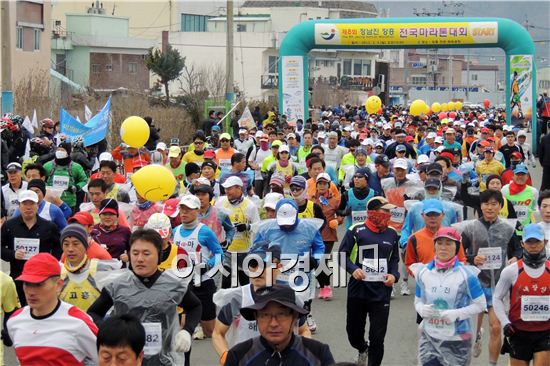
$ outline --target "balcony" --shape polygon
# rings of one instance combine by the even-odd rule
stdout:
[[[278,87],[278,75],[270,74],[266,75],[261,75],[261,89],[277,89]]]

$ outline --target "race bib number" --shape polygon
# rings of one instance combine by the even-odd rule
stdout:
[[[517,205],[519,206],[514,206],[514,210],[515,209],[518,221],[520,221],[524,220],[528,218],[529,211],[529,207],[524,205]]]
[[[366,221],[367,215],[367,211],[352,211],[352,223],[354,224],[358,223],[362,223]]]
[[[68,189],[69,185],[70,178],[67,176],[58,176],[54,175],[53,177],[52,186],[55,188],[66,190]]]
[[[158,354],[161,350],[162,346],[162,328],[161,323],[142,323],[145,330],[146,335],[145,339],[144,354],[147,355],[154,355]]]
[[[521,296],[521,319],[524,321],[546,321],[550,319],[550,296]]]
[[[423,323],[425,331],[431,336],[438,339],[445,339],[454,336],[455,332],[455,324],[446,320],[441,317],[435,317],[424,319]]]
[[[231,160],[229,159],[220,159],[219,162],[220,169],[230,169],[231,167]]]
[[[490,247],[486,248],[480,248],[478,251],[478,255],[486,256],[486,260],[483,265],[478,268],[485,270],[498,269],[502,268],[503,262],[503,255],[502,248],[495,248]]]
[[[15,250],[24,250],[25,252],[24,260],[27,260],[39,253],[40,243],[40,239],[26,238],[15,238],[14,241],[15,246]]]
[[[293,268],[291,268],[285,271],[280,273],[277,277],[277,281],[280,281],[286,283],[290,283],[291,276],[297,271],[297,268],[295,267]]]
[[[386,280],[386,276],[388,272],[387,263],[387,259],[383,258],[384,259],[364,258],[362,268],[366,276],[365,277],[364,281],[369,282],[383,282]]]
[[[399,207],[395,208],[390,210],[391,214],[391,221],[398,223],[402,223],[404,222],[405,214],[405,208]]]

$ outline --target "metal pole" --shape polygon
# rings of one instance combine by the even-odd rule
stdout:
[[[403,88],[404,106],[406,106],[408,102],[408,49],[404,49],[404,81]]]
[[[466,97],[466,101],[469,101],[469,97],[470,79],[470,50],[468,47],[467,52],[467,80]]]
[[[452,57],[451,50],[449,50],[449,60],[448,64],[449,78],[449,83],[448,81],[449,89],[449,101],[453,100],[452,99],[452,88],[453,84],[452,79]]]
[[[10,12],[10,1],[1,1],[1,18],[2,22],[1,31],[2,59],[2,68],[1,72],[2,78],[2,91],[10,91],[12,88],[12,70],[11,65],[12,61],[11,56],[11,35]]]
[[[233,22],[233,0],[227,0],[226,24],[227,26],[226,32],[227,36],[226,41],[226,86],[225,90],[226,94],[226,100],[233,101],[234,88],[233,85],[234,81],[233,58],[233,33],[234,29]]]

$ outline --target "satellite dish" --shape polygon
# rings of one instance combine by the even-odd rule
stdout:
[[[378,86],[376,86],[372,88],[372,93],[375,95],[379,95],[381,92],[381,88]]]

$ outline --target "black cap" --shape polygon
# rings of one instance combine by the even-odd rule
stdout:
[[[118,216],[119,210],[117,201],[113,199],[105,199],[101,201],[100,209],[98,214],[100,215],[103,213],[110,213],[114,214]]]
[[[249,306],[241,308],[240,311],[241,315],[247,320],[251,321],[255,320],[255,312],[263,309],[271,302],[277,303],[294,311],[301,315],[306,315],[309,311],[301,307],[296,304],[296,298],[294,290],[288,286],[282,285],[274,285],[269,287],[263,287],[257,290],[254,295],[254,299],[255,303]]]
[[[213,190],[211,186],[209,185],[204,184],[200,184],[198,185],[191,185],[190,191],[193,195],[194,194],[198,192],[202,192],[210,194],[213,194]]]
[[[426,188],[430,188],[430,187],[439,189],[441,186],[441,182],[439,179],[435,178],[428,178],[425,182],[424,187]]]
[[[379,154],[381,155],[376,156],[374,163],[377,164],[383,165],[385,167],[389,167],[390,165],[390,161],[388,157],[384,154]]]
[[[192,162],[185,164],[185,175],[188,176],[192,174],[199,173],[201,172],[201,167],[197,164]]]
[[[426,171],[428,175],[436,173],[435,174],[443,175],[443,170],[440,164],[436,163],[432,163],[427,167]]]
[[[41,179],[32,179],[28,184],[27,189],[35,188],[39,188],[44,196],[45,194],[46,196],[46,186],[45,182]]]
[[[203,166],[204,167],[207,166],[212,168],[215,172],[217,169],[217,164],[215,162],[211,161],[204,161],[201,166],[201,171]]]

